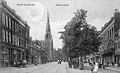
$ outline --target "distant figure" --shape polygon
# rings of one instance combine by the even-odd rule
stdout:
[[[97,73],[98,72],[98,68],[99,66],[97,65],[100,65],[96,62],[94,66],[93,73]]]
[[[82,60],[80,63],[80,70],[83,70],[84,68],[84,64]]]
[[[91,68],[91,73],[93,73],[94,67],[94,65],[92,64],[90,64]]]
[[[72,62],[71,61],[67,62],[69,63],[69,68],[72,68]]]
[[[23,60],[23,67],[27,68],[26,67],[27,61],[25,60]]]

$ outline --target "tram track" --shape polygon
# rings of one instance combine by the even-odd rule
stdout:
[[[66,70],[66,69],[64,69],[66,65],[63,64],[50,64],[50,65],[45,65],[39,68],[39,66],[37,67],[37,69],[34,69],[34,70],[30,70],[25,73],[61,73],[64,72],[64,70]],[[65,71],[66,72],[66,71]]]
[[[55,65],[55,68],[53,67],[45,70],[40,73],[46,73],[51,72],[52,73],[56,73],[56,69],[57,70],[62,66],[56,67]],[[54,69],[54,70],[53,71],[53,69]]]
[[[36,69],[29,71],[25,72],[28,73],[33,73],[37,71],[42,70],[46,67],[48,68],[49,67],[50,68],[56,65],[51,64],[53,65],[46,65],[45,67],[45,65],[40,68],[41,69]]]

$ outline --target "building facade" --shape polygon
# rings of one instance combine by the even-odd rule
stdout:
[[[118,50],[117,45],[118,40],[119,41],[117,37],[116,36],[117,31],[118,33],[119,28],[118,28],[120,25],[120,21],[119,23],[120,19],[117,17],[115,16],[118,16],[120,14],[116,9],[114,14],[115,15],[111,18],[109,22],[105,24],[103,28],[102,27],[101,32],[99,36],[101,40],[100,50],[101,54],[101,62],[105,64],[104,65],[108,66],[115,65],[116,64],[118,60],[116,60],[118,57],[117,53],[116,55],[117,48]]]
[[[46,53],[47,53],[45,49],[43,49],[45,48],[40,45],[37,45],[39,44],[34,41],[32,40],[31,39],[30,44],[28,52],[28,60],[30,64],[41,64],[46,62]]]
[[[49,14],[47,12],[47,22],[46,27],[45,40],[45,47],[47,51],[47,57],[48,61],[54,60],[53,59],[53,41],[51,32],[49,18]]]
[[[23,21],[15,12],[15,11],[8,6],[6,1],[2,0],[0,0],[0,66],[14,66],[15,62],[21,60],[26,59],[26,50],[28,49],[29,41],[29,32],[30,28],[27,23],[28,22]]]
[[[115,43],[116,49],[115,47],[115,52],[114,57],[116,58],[114,58],[116,66],[120,66],[120,14],[118,10],[116,10],[115,17],[115,22],[116,20],[115,25],[115,31],[114,29],[115,33]]]

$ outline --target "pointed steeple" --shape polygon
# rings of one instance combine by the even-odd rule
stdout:
[[[47,10],[47,21],[49,24],[49,12]]]
[[[53,41],[50,27],[49,14],[47,10],[47,20],[46,27],[45,40],[45,47],[47,51],[47,58],[50,62],[53,58],[53,53],[52,55],[53,51]]]
[[[46,29],[46,33],[49,33],[47,32],[51,33],[50,25],[49,18],[49,12],[47,10],[47,18]]]
[[[47,10],[47,18],[46,27],[46,31],[45,38],[47,39],[51,39],[52,37],[50,25],[49,16],[49,12]]]

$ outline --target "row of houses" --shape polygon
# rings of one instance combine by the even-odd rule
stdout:
[[[35,42],[34,44],[34,41],[30,39],[30,27],[26,21],[22,20],[20,16],[16,14],[15,10],[12,9],[8,6],[6,1],[2,0],[0,0],[0,67],[10,66],[10,67],[14,66],[15,61],[24,60],[24,59],[27,60],[28,63],[43,63],[46,58],[45,53],[46,55],[46,50],[45,52],[44,47],[40,47],[42,46],[36,44]]]
[[[44,41],[34,40],[34,42],[31,38],[30,40],[30,43],[29,50],[27,50],[27,59],[26,59],[28,63],[33,64],[42,64],[47,62],[47,51],[45,49],[44,45],[40,43],[42,43],[43,42],[44,44]]]
[[[120,66],[120,12],[116,9],[115,8],[115,12],[113,16],[109,21],[109,22],[104,25],[105,26],[101,28],[101,31],[99,36],[97,37],[100,39],[101,43],[99,48],[99,52],[95,53],[92,55],[91,56],[90,62],[91,61],[97,61],[107,66],[114,66],[112,65],[116,66]]]

